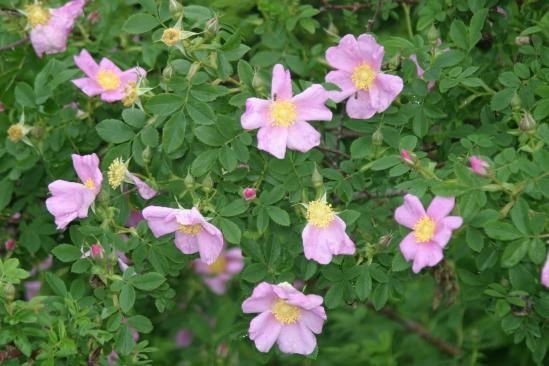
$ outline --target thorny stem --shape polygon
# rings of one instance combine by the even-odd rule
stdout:
[[[407,330],[416,334],[435,347],[444,352],[453,356],[457,356],[462,354],[462,350],[456,346],[449,343],[442,339],[435,336],[424,326],[417,321],[405,319],[394,310],[387,307],[377,310],[375,308],[371,303],[367,303],[367,307],[373,310],[378,314],[382,315],[387,318],[394,321]]]

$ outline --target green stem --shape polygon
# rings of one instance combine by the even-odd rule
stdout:
[[[403,9],[404,9],[406,24],[408,34],[410,39],[413,39],[414,35],[413,34],[412,26],[411,22],[410,9],[409,5],[405,3],[402,3]]]

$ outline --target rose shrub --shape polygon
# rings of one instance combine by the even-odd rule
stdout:
[[[113,0],[0,0],[0,348],[0,363],[8,365],[257,365],[323,365],[546,364],[549,334],[549,262],[545,265],[549,235],[549,3],[543,1],[481,0],[245,0],[239,1]]]

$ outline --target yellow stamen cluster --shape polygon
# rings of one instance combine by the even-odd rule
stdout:
[[[273,126],[288,127],[295,123],[297,117],[297,113],[295,104],[287,99],[282,101],[275,101],[271,103],[270,109],[272,121]]]
[[[201,232],[202,228],[203,227],[199,224],[196,224],[192,225],[180,225],[178,231],[184,234],[191,235],[196,235]]]
[[[118,75],[114,71],[108,70],[100,70],[96,77],[97,82],[101,87],[103,89],[107,91],[115,90],[121,85],[121,81]]]
[[[330,204],[327,203],[321,200],[316,200],[308,203],[306,215],[306,218],[309,223],[319,228],[326,228],[335,218],[335,214]]]
[[[42,7],[40,3],[33,4],[25,6],[25,13],[26,11],[28,21],[32,28],[38,25],[46,25],[48,22],[51,16],[49,9]]]
[[[181,37],[181,31],[175,28],[168,28],[166,29],[165,29],[161,38],[161,41],[167,45],[168,46],[173,46],[177,44],[180,41]]]
[[[91,178],[88,178],[84,183],[85,187],[92,190],[96,189],[96,188],[95,184]]]
[[[415,235],[417,243],[425,243],[431,241],[434,236],[436,225],[433,219],[428,216],[424,215],[420,219],[414,226],[413,228]]]
[[[225,272],[227,264],[226,258],[222,255],[220,255],[215,262],[212,263],[209,267],[210,272],[217,275]]]
[[[271,310],[274,316],[279,323],[286,324],[292,324],[298,321],[300,314],[300,309],[296,306],[288,304],[282,299],[278,299],[272,307]]]
[[[355,67],[353,71],[351,78],[354,84],[357,89],[366,91],[371,85],[374,81],[376,77],[375,71],[367,64],[362,64],[362,65]]]
[[[117,189],[124,181],[127,172],[127,168],[125,164],[121,158],[116,158],[110,165],[108,169],[108,180],[109,184],[113,189]]]
[[[125,96],[122,100],[123,105],[126,107],[131,107],[137,100],[139,96],[138,93],[137,86],[135,82],[129,82],[126,87],[125,90]]]
[[[25,131],[23,127],[18,123],[10,126],[7,131],[9,140],[15,143],[20,141],[25,135]]]

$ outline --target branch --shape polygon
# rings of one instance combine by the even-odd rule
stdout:
[[[0,47],[0,52],[6,51],[10,51],[14,49],[16,47],[27,42],[30,39],[27,37],[24,38],[7,45]]]
[[[421,324],[415,321],[402,318],[397,312],[389,308],[383,308],[377,311],[372,304],[368,303],[367,305],[369,309],[373,310],[377,313],[382,315],[389,319],[394,321],[407,330],[416,334],[435,347],[444,352],[450,355],[455,356],[462,354],[462,350],[456,346],[449,343],[431,334],[427,328]]]
[[[376,6],[375,11],[372,17],[368,20],[367,27],[367,32],[371,32],[373,26],[379,13],[382,4],[382,0],[378,0]]]
[[[388,190],[384,192],[370,192],[366,191],[362,192],[358,192],[353,196],[353,200],[356,200],[366,198],[370,199],[377,198],[389,198],[393,197],[402,196],[408,193],[407,191],[403,190]]]
[[[7,345],[5,350],[1,351],[0,352],[0,364],[4,362],[9,360],[18,358],[24,354],[15,346],[13,345]],[[32,359],[37,355],[39,351],[37,350],[36,350],[32,352],[30,359]]]
[[[348,154],[344,152],[324,145],[318,146],[318,148],[325,152],[329,152],[343,157],[347,159],[351,159],[351,155]]]
[[[326,11],[330,9],[343,10],[350,10],[354,12],[360,9],[370,8],[374,5],[370,3],[358,2],[351,4],[330,4],[328,0],[322,0],[323,6],[318,10],[322,11]],[[396,3],[406,3],[404,4],[414,5],[418,3],[418,0],[397,0]],[[379,9],[379,0],[377,6]],[[377,9],[376,12],[377,14]]]

